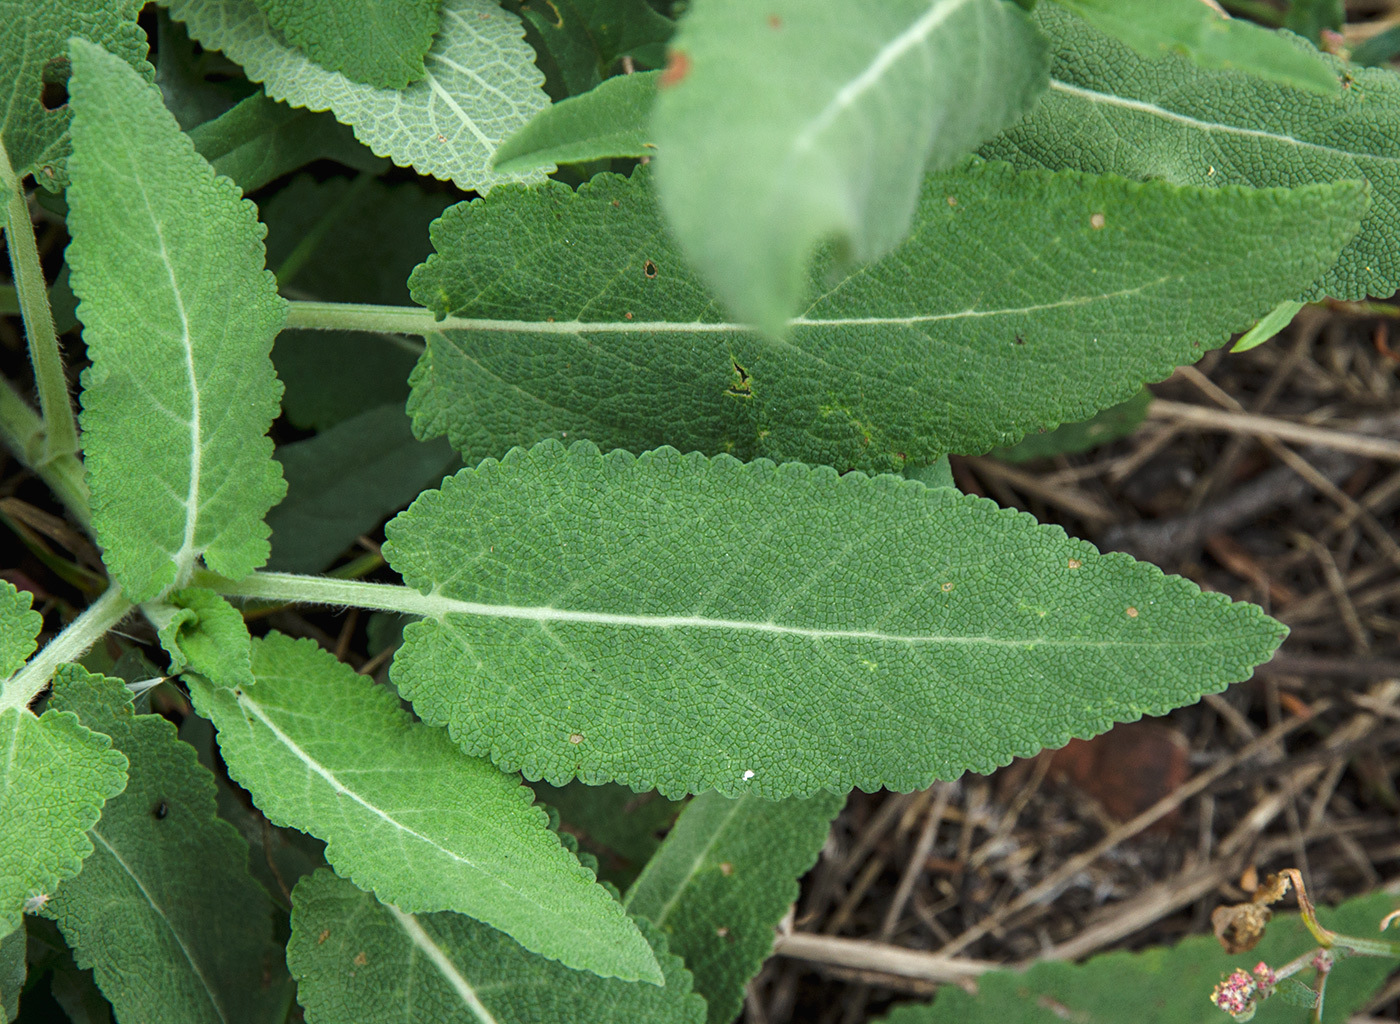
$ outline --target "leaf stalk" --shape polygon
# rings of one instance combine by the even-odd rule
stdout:
[[[48,684],[55,670],[61,665],[78,659],[125,616],[134,605],[114,583],[105,593],[56,636],[17,673],[0,687],[0,714],[10,709],[27,707]]]

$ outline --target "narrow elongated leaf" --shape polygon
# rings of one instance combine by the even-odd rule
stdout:
[[[925,170],[948,167],[1025,112],[1045,85],[1047,60],[1043,41],[1022,11],[998,0],[890,0],[874,5],[858,0],[699,0],[682,20],[654,112],[653,139],[659,150],[658,198],[681,247],[737,318],[779,334],[803,300],[812,250],[828,238],[856,260],[869,261],[892,249],[909,231]]]
[[[135,20],[144,0],[66,0],[62,3],[34,3],[29,0],[2,0],[0,8],[0,112],[0,134],[12,167],[20,179],[32,173],[39,184],[50,191],[61,192],[67,183],[68,130],[73,112],[69,104],[45,104],[45,85],[64,82],[68,41],[73,35],[96,42],[120,57],[150,81],[155,71],[147,61],[147,39]]]
[[[386,90],[401,89],[426,75],[424,59],[438,25],[442,0],[364,0],[349,5],[338,0],[256,0],[272,27],[320,67],[343,74],[349,79]]]
[[[1170,947],[1156,947],[1138,953],[1116,952],[1096,956],[1081,964],[1058,961],[1039,962],[1025,972],[995,971],[978,977],[975,995],[946,985],[931,1005],[905,1005],[881,1020],[886,1024],[1061,1024],[1065,1021],[1133,1022],[1137,1024],[1221,1024],[1231,1019],[1208,1000],[1213,987],[1230,971],[1264,962],[1276,968],[1316,946],[1297,914],[1279,914],[1270,922],[1259,946],[1242,956],[1227,955],[1213,935],[1191,936]],[[1348,957],[1337,964],[1327,982],[1325,1024],[1341,1024],[1361,1008],[1395,968],[1393,961],[1384,958]],[[1394,907],[1394,896],[1374,892],[1318,914],[1324,926],[1349,934],[1375,936],[1378,921]],[[1308,1016],[1279,995],[1260,1005],[1254,1024],[1299,1024]],[[1298,976],[1311,984],[1311,970]]]
[[[664,975],[664,987],[609,979],[567,969],[550,960],[532,954],[505,935],[462,915],[447,913],[411,915],[380,902],[324,869],[300,881],[293,892],[292,934],[287,953],[310,1024],[417,1024],[424,1021],[460,1021],[484,1024],[698,1024],[706,1019],[704,1001],[691,992],[691,979],[679,957],[667,952],[665,938],[641,921]]]
[[[651,143],[650,115],[656,96],[656,80],[661,72],[641,72],[607,79],[588,92],[559,102],[542,112],[503,143],[494,158],[494,166],[501,171],[518,171],[610,157],[638,157],[650,154],[656,148]]]
[[[1244,184],[1255,187],[1292,186],[1351,178],[1370,182],[1372,207],[1337,263],[1292,298],[1388,296],[1400,288],[1400,78],[1387,69],[1366,69],[1317,53],[1339,78],[1338,91],[1330,98],[1268,82],[1237,71],[1208,71],[1177,55],[1147,62],[1123,44],[1051,4],[1039,4],[1035,18],[1052,40],[1054,57],[1051,86],[1031,115],[980,150],[984,155],[1028,166],[1077,169],[1210,187]],[[1296,37],[1293,44],[1310,53],[1317,52]]]
[[[774,802],[751,796],[728,799],[716,793],[705,793],[692,800],[623,902],[630,912],[648,918],[668,936],[670,947],[684,959],[708,1005],[708,1024],[727,1024],[736,1018],[742,1006],[745,988],[772,950],[776,926],[798,896],[798,879],[812,867],[845,798],[829,793]]]
[[[331,111],[377,154],[424,174],[453,181],[460,189],[483,191],[502,181],[525,179],[491,172],[488,161],[499,143],[549,104],[530,48],[523,42],[521,23],[492,0],[443,0],[439,31],[426,57],[427,76],[401,90],[377,89],[321,67],[281,39],[252,0],[168,0],[172,16],[185,23],[192,37],[208,48],[218,49],[240,64],[249,78],[262,83],[268,95],[297,107]]]
[[[253,644],[254,684],[234,690],[191,683],[197,709],[215,722],[227,768],[271,821],[315,834],[327,841],[326,858],[340,873],[409,913],[456,909],[504,931],[536,953],[601,975],[660,982],[661,975],[649,947],[613,899],[559,842],[528,790],[484,761],[462,756],[443,733],[412,722],[390,690],[372,684],[313,643],[275,635]]]
[[[1195,0],[1055,0],[1061,5],[1150,59],[1169,53],[1182,54],[1204,68],[1237,69],[1280,84],[1332,97],[1340,86],[1331,68],[1317,54],[1292,44],[1285,36],[1242,19],[1233,19]]]
[[[79,714],[84,722],[108,732],[130,760],[130,780],[124,793],[104,808],[101,821],[89,831],[96,849],[78,876],[63,883],[43,911],[58,922],[81,967],[90,967],[121,1021],[175,1020],[196,1024],[273,1019],[272,1008],[286,999],[278,948],[272,941],[271,901],[247,872],[248,849],[233,827],[215,816],[215,780],[197,761],[194,749],[178,741],[173,725],[157,715],[134,715],[130,694],[119,680],[94,676],[75,666],[63,666],[57,675],[52,705]]]
[[[446,725],[462,748],[533,779],[615,781],[672,795],[705,789],[775,797],[885,786],[903,791],[1102,731],[1114,722],[1159,713],[1246,677],[1281,641],[1284,628],[1263,614],[1120,554],[1100,555],[1092,546],[983,499],[896,478],[681,454],[666,448],[640,456],[548,442],[458,473],[389,524],[384,554],[409,586],[428,592],[429,617],[408,626],[391,670],[394,681],[427,723]]]
[[[414,299],[441,314],[464,318],[432,336],[415,372],[410,410],[420,437],[443,433],[472,461],[547,437],[579,438],[636,451],[658,446],[879,470],[930,463],[946,452],[977,453],[1059,423],[1085,419],[1228,339],[1320,274],[1354,231],[1366,199],[1353,184],[1296,191],[1209,190],[972,164],[925,179],[914,235],[883,260],[848,277],[827,280],[827,263],[813,271],[823,294],[790,323],[786,343],[775,343],[722,316],[666,238],[640,171],[630,179],[601,175],[575,193],[556,183],[531,192],[511,190],[449,210],[432,230],[437,252],[410,280]]]
[[[269,551],[263,515],[285,492],[266,432],[277,413],[281,388],[267,353],[286,315],[273,278],[265,269],[261,230],[253,207],[230,180],[216,177],[161,105],[159,92],[118,59],[79,39],[73,43],[72,103],[75,108],[69,226],[75,239],[67,251],[91,366],[84,375],[82,424],[95,527],[107,565],[132,600],[143,600],[186,578],[200,556],[216,571],[237,578],[263,564]]]

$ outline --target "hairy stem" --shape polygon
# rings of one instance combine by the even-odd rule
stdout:
[[[5,193],[5,226],[17,297],[24,323],[43,417],[45,443],[37,461],[42,464],[76,453],[79,447],[76,420],[70,397],[36,242],[22,186],[11,165],[6,151],[0,141],[0,187]]]
[[[422,308],[327,302],[295,301],[290,303],[286,329],[333,330],[350,330],[378,333],[423,335],[455,327],[469,327],[472,322],[454,318],[438,321],[430,310]]]
[[[81,461],[71,454],[44,461],[39,453],[43,446],[44,429],[43,422],[9,381],[0,378],[0,439],[17,459],[41,478],[79,524],[86,528],[90,526],[91,516],[88,490]]]
[[[356,580],[272,572],[257,572],[237,581],[228,580],[206,570],[196,570],[190,584],[211,589],[226,596],[256,598],[268,600],[336,606],[349,606],[423,616],[438,616],[444,611],[443,601],[405,586],[367,582]]]
[[[46,687],[57,667],[80,657],[127,614],[133,606],[115,583],[96,601],[55,637],[16,674],[0,686],[0,712],[15,708],[25,708]]]

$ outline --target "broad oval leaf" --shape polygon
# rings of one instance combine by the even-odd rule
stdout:
[[[425,76],[424,58],[437,28],[442,0],[366,0],[348,4],[338,0],[256,0],[272,27],[320,67],[343,74],[349,79],[383,89],[400,89]]]
[[[269,549],[264,515],[286,491],[267,431],[278,411],[281,388],[268,355],[287,308],[264,264],[263,233],[252,204],[196,154],[160,101],[160,93],[119,60],[83,40],[73,40],[73,110],[68,262],[91,366],[84,374],[82,426],[96,531],[107,565],[130,599],[138,602],[187,579],[199,557],[224,576],[239,578],[265,562]]]
[[[687,455],[666,448],[640,456],[548,442],[458,473],[389,524],[384,555],[434,611],[407,628],[392,667],[394,681],[427,723],[446,725],[462,748],[536,780],[618,781],[670,795],[706,789],[774,797],[883,786],[905,790],[997,765],[1146,714],[1159,714],[1246,677],[1280,642],[1286,630],[1260,612],[1120,554],[1108,554],[986,500],[893,477]]]
[[[224,690],[193,679],[190,688],[199,712],[214,721],[229,772],[273,823],[303,830],[327,841],[326,857],[339,872],[410,914],[454,909],[506,932],[532,951],[577,969],[631,980],[662,981],[650,948],[616,901],[560,843],[528,789],[482,760],[462,756],[443,733],[411,720],[392,691],[375,685],[312,643],[275,634],[253,643],[253,685]]]
[[[842,251],[863,262],[885,254],[909,232],[925,170],[948,167],[1025,112],[1045,86],[1045,44],[1021,10],[999,0],[802,0],[697,0],[680,23],[653,116],[660,202],[675,235],[704,278],[736,316],[772,334],[782,333],[804,297],[809,261],[817,244],[834,237]]]
[[[1357,235],[1343,249],[1339,260],[1291,298],[1390,296],[1400,287],[1400,77],[1390,70],[1347,64],[1292,36],[1291,43],[1326,63],[1338,77],[1338,89],[1330,98],[1272,83],[1238,71],[1210,71],[1176,55],[1146,61],[1121,43],[1050,3],[1040,4],[1035,18],[1052,40],[1051,87],[1028,117],[980,149],[984,155],[1026,166],[1074,169],[1209,187],[1243,184],[1258,188],[1357,179],[1369,182],[1373,201]]]
[[[293,892],[292,929],[287,955],[310,1024],[412,1024],[457,1021],[485,1024],[700,1024],[705,1021],[705,1002],[691,991],[691,978],[679,957],[667,952],[665,938],[641,921],[664,976],[664,987],[597,977],[531,954],[507,936],[463,915],[444,913],[412,915],[383,904],[325,869],[300,880]]]
[[[190,35],[207,48],[220,50],[239,64],[250,79],[261,83],[268,95],[296,107],[333,111],[337,119],[351,126],[357,138],[376,153],[424,174],[451,181],[461,189],[484,191],[501,182],[537,179],[541,174],[503,175],[490,170],[489,161],[499,143],[550,104],[532,50],[524,41],[522,23],[493,0],[443,0],[438,33],[425,58],[426,77],[400,90],[378,89],[322,67],[280,38],[253,0],[169,0],[170,15],[185,23]]]
[[[414,371],[409,409],[420,437],[444,433],[470,461],[553,436],[639,451],[659,446],[884,471],[930,463],[947,452],[979,453],[1059,423],[1084,420],[1222,343],[1322,273],[1353,233],[1367,202],[1359,187],[1346,183],[1294,191],[1210,190],[975,164],[926,178],[912,236],[880,262],[831,281],[820,264],[812,277],[821,294],[790,324],[786,342],[775,342],[725,318],[668,240],[640,170],[630,180],[604,174],[575,192],[561,184],[505,191],[448,210],[431,230],[437,252],[409,280],[415,300],[447,317]]]

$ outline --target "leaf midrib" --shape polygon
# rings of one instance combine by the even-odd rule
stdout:
[[[496,1019],[479,999],[474,988],[458,970],[444,951],[426,932],[413,915],[407,914],[392,904],[384,904],[409,939],[429,960],[453,989],[461,1000],[482,1024],[498,1024]]]

